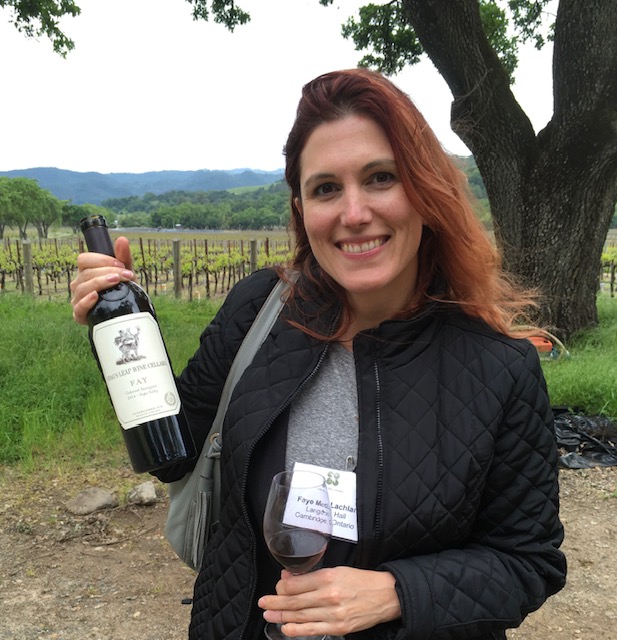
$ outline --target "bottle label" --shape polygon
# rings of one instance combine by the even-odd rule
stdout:
[[[120,316],[95,325],[92,330],[92,338],[115,411],[123,429],[131,429],[145,422],[177,414],[180,410],[180,403],[172,370],[166,352],[158,324],[150,313],[143,312]]]

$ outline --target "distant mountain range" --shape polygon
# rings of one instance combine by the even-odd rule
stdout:
[[[28,169],[0,172],[0,176],[5,176],[11,178],[24,177],[36,180],[41,188],[45,189],[61,200],[69,200],[76,204],[99,204],[107,199],[131,196],[142,196],[146,193],[160,194],[170,191],[195,191],[224,190],[236,187],[249,186],[265,186],[283,179],[284,170],[266,171],[247,169],[224,170],[168,171],[149,172],[136,174],[128,173],[115,173],[105,174],[94,172],[77,172],[53,168],[32,168]]]

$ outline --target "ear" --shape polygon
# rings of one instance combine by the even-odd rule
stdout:
[[[301,197],[295,197],[294,200],[294,204],[302,217],[303,215],[302,202],[300,198]]]

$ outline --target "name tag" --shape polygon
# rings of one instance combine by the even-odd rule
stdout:
[[[320,474],[325,478],[331,505],[332,527],[332,537],[351,542],[357,543],[358,539],[356,492],[356,473],[349,471],[344,471],[296,462],[294,466],[294,471],[299,470],[312,471]]]

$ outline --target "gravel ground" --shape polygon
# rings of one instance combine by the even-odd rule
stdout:
[[[177,559],[164,540],[163,529],[166,512],[166,491],[160,483],[155,484],[160,501],[149,507],[128,506],[123,499],[130,488],[142,481],[128,469],[100,469],[74,475],[22,474],[12,468],[0,469],[0,640],[185,640],[190,608],[180,602],[191,595],[194,574]],[[568,586],[528,618],[520,629],[509,631],[510,640],[612,640],[616,637],[617,609],[617,467],[579,471],[561,471],[562,518],[566,529],[564,548],[569,562]],[[118,494],[120,507],[87,516],[72,516],[64,505],[88,486],[102,486]]]

